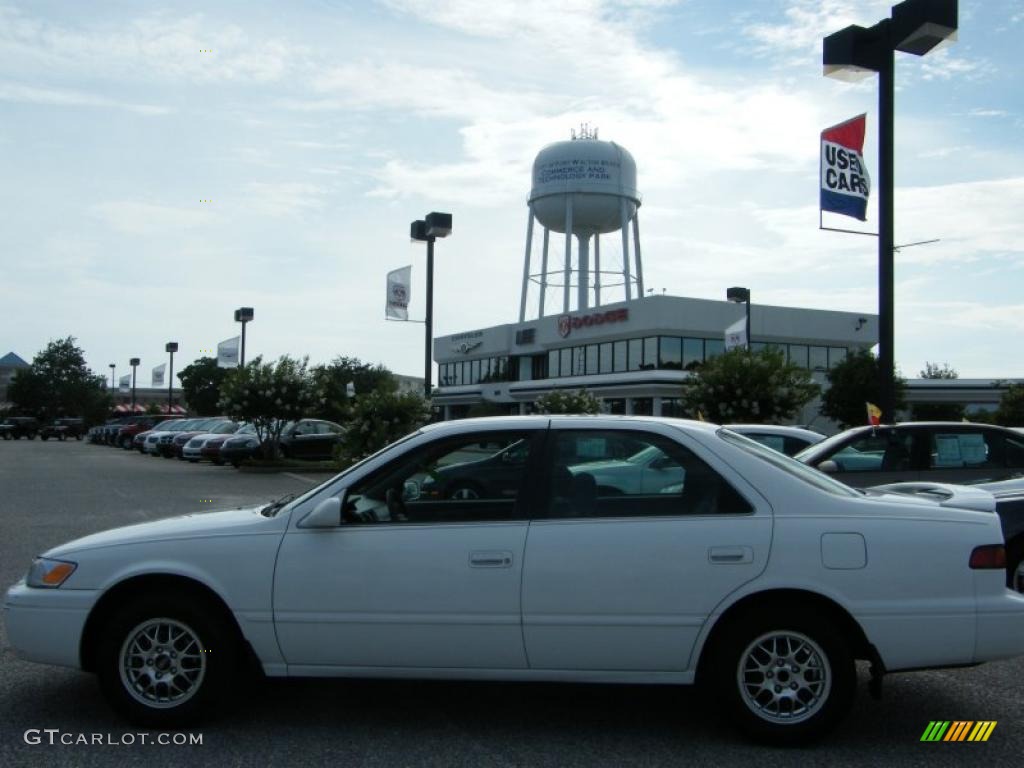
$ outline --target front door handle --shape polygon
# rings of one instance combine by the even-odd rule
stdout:
[[[753,548],[746,546],[718,546],[709,548],[709,559],[711,563],[726,564],[748,564],[753,562]]]
[[[483,568],[508,568],[512,566],[513,556],[511,551],[472,551],[469,556],[469,563],[470,567]]]

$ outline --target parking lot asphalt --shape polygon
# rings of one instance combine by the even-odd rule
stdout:
[[[113,716],[102,699],[93,676],[78,671],[31,664],[15,658],[0,628],[0,766],[212,765],[453,766],[910,766],[1021,765],[1024,748],[1024,658],[967,669],[889,675],[881,702],[869,698],[864,671],[855,708],[837,732],[815,746],[793,750],[766,748],[744,742],[713,712],[699,691],[671,687],[318,680],[263,680],[246,685],[233,709],[187,735],[203,742],[193,746],[142,744],[142,732]],[[69,539],[111,527],[178,514],[256,504],[318,483],[324,476],[243,474],[231,469],[153,458],[85,442],[0,441],[0,582],[5,588],[23,575],[33,555]],[[988,743],[921,743],[920,737],[931,720],[993,720],[998,722]]]

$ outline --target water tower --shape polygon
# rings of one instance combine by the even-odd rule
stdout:
[[[584,126],[570,140],[547,145],[537,154],[533,168],[519,321],[525,321],[529,284],[539,284],[538,317],[544,317],[547,288],[562,288],[562,313],[601,305],[601,290],[622,286],[625,300],[643,296],[643,280],[639,236],[638,213],[640,198],[636,185],[636,165],[631,153],[615,143],[598,140],[597,131]],[[601,269],[601,235],[621,230],[621,269]],[[549,244],[551,231],[565,235],[564,257],[561,267],[549,268]],[[544,228],[540,272],[530,271],[534,219]],[[631,267],[629,226],[632,221],[633,263]],[[572,235],[577,239],[577,257],[573,260]],[[576,291],[576,305],[572,306],[571,296],[573,287]],[[590,261],[592,238],[593,242],[593,267]]]

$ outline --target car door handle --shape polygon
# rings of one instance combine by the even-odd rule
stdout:
[[[753,548],[746,546],[719,546],[709,548],[709,559],[712,563],[733,564],[745,564],[753,562]]]
[[[506,568],[511,567],[513,559],[512,551],[475,551],[470,553],[469,558],[469,563],[470,567],[483,568]]]

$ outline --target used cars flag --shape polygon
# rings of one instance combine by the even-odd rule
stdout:
[[[156,387],[163,386],[164,382],[164,376],[166,367],[166,363],[162,363],[152,369],[152,373],[151,386]]]
[[[387,277],[386,319],[408,320],[408,307],[411,290],[411,265],[388,272]]]
[[[127,374],[120,377],[119,380],[119,393],[128,393],[130,390],[131,374]]]
[[[825,129],[821,134],[820,187],[820,210],[831,212],[856,218],[862,221],[866,220],[866,211],[870,188],[870,179],[862,156],[867,116],[863,114],[849,120]]]
[[[239,351],[240,337],[237,336],[218,343],[217,350],[217,367],[228,368],[236,368],[239,364]]]
[[[881,423],[882,412],[880,408],[872,403],[866,402],[867,415],[868,419],[868,424],[872,426],[879,426]]]

